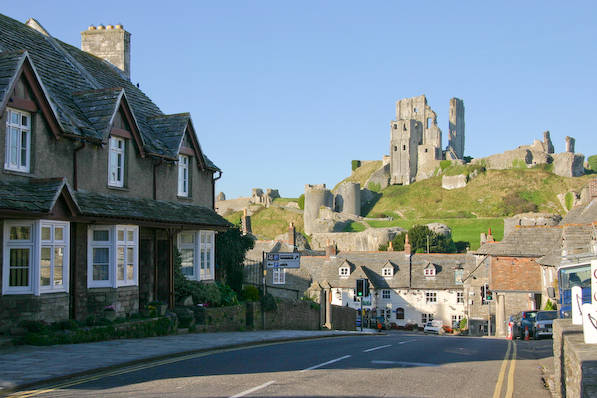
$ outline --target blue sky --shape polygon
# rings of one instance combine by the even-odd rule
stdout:
[[[277,188],[284,197],[300,196],[305,184],[325,183],[332,186],[349,174],[351,159],[377,160],[389,152],[389,126],[397,99],[425,94],[443,132],[443,146],[447,145],[449,98],[463,98],[466,110],[466,154],[477,158],[531,143],[549,129],[557,152],[564,150],[565,135],[576,137],[576,150],[587,155],[597,154],[596,123],[597,99],[596,2],[531,1],[493,2],[395,1],[373,2],[341,1],[167,1],[33,1],[23,7],[22,2],[5,2],[0,12],[23,22],[34,16],[53,36],[80,47],[80,32],[90,25],[122,23],[132,35],[132,77],[165,113],[191,112],[203,151],[225,171],[216,188],[230,197],[248,196],[252,187]]]

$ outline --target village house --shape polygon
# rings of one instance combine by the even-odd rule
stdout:
[[[24,24],[0,14],[0,214],[2,250],[1,263],[0,328],[25,319],[55,321],[71,318],[81,319],[110,307],[120,315],[135,313],[151,301],[159,300],[173,306],[173,271],[175,246],[181,250],[184,275],[193,280],[210,281],[214,279],[215,232],[227,229],[230,224],[214,212],[214,185],[222,171],[204,154],[189,113],[166,115],[130,80],[130,35],[122,25],[90,27],[82,33],[82,51],[53,37],[36,21],[31,19]]]
[[[326,253],[301,250],[300,269],[265,269],[265,279],[268,292],[275,296],[296,299],[307,296],[323,304],[347,306],[360,311],[361,303],[355,293],[357,279],[369,279],[370,295],[362,299],[366,319],[373,319],[382,315],[386,324],[422,326],[428,321],[438,319],[449,327],[465,318],[463,277],[472,268],[474,257],[468,254],[412,254],[408,252],[343,252],[337,253],[332,243],[326,249]],[[292,251],[294,247],[287,242],[257,241],[254,249],[247,254],[245,281],[257,285],[261,284],[261,262],[262,252],[275,252]]]

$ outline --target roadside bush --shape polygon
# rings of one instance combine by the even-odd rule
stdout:
[[[19,323],[19,327],[24,328],[27,332],[34,333],[38,333],[47,331],[49,328],[47,323],[43,321],[28,320],[24,320]]]
[[[545,305],[544,309],[545,311],[549,311],[556,310],[557,309],[555,304],[550,300],[548,299]]]
[[[467,318],[463,318],[463,320],[462,318],[459,324],[459,329],[463,330],[467,328]]]
[[[241,293],[241,299],[243,300],[252,302],[259,301],[260,294],[258,288],[254,286],[250,285],[246,286],[244,286]]]
[[[237,305],[239,302],[236,292],[229,286],[228,285],[217,283],[218,287],[220,291],[221,299],[221,305],[226,306]]]

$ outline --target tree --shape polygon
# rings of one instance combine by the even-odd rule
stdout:
[[[427,253],[427,244],[429,240],[429,253],[453,253],[457,252],[456,244],[454,242],[451,237],[436,233],[432,231],[425,225],[415,225],[408,230],[409,242],[411,246],[411,251],[417,253]],[[406,234],[402,233],[397,235],[392,241],[393,251],[404,251],[405,235]],[[388,244],[380,245],[379,250],[383,251],[387,250]]]
[[[233,227],[224,232],[216,234],[216,263],[218,267],[217,271],[218,279],[223,281],[231,287],[235,292],[240,293],[242,289],[243,277],[243,269],[246,252],[254,247],[254,242],[252,238],[247,235],[243,235],[241,231],[238,227]]]

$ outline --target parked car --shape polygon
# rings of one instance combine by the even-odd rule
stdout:
[[[529,338],[533,337],[533,332],[535,324],[535,318],[538,311],[536,309],[531,311],[522,311],[514,315],[512,319],[513,325],[513,339],[519,338],[520,339],[524,339],[525,331],[525,327],[528,328]]]
[[[552,338],[552,328],[553,320],[558,318],[558,311],[541,311],[537,312],[535,319],[535,326],[533,332],[533,336],[536,338],[541,338],[547,336]]]
[[[429,333],[436,334],[442,334],[444,333],[442,321],[438,320],[434,320],[426,323],[424,327],[424,332],[425,334]]]

